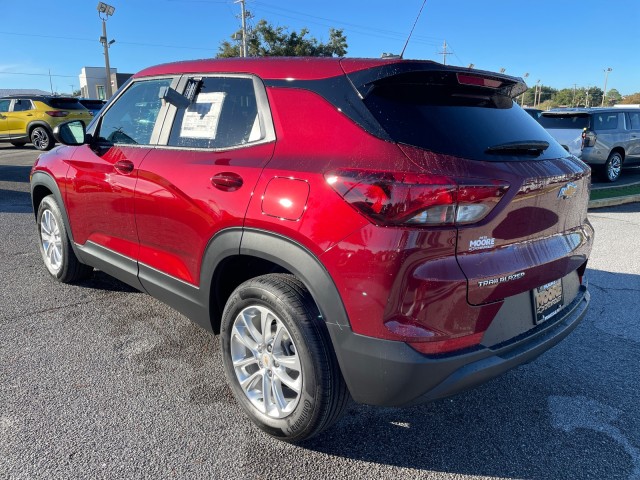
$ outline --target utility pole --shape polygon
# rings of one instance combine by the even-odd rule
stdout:
[[[605,73],[605,79],[603,93],[602,102],[601,107],[604,107],[606,97],[607,87],[608,74],[612,71],[612,68],[610,67],[606,68],[608,69],[603,70]]]
[[[446,40],[445,38],[443,45],[443,51],[437,53],[443,55],[443,65],[446,65],[446,56],[452,54],[452,52],[447,52],[447,45]]]
[[[522,93],[521,98],[521,107],[523,106],[524,96],[525,96],[526,90]],[[528,72],[523,75],[523,80],[524,78],[526,82],[526,78],[529,76],[529,73]]]
[[[572,102],[571,106],[572,108],[576,106],[575,102],[576,96],[576,92],[577,84],[574,83],[573,96]]]
[[[241,57],[247,57],[247,36],[246,19],[245,0],[237,0],[233,3],[240,3],[241,7],[241,14],[242,30]]]
[[[539,106],[540,100],[541,89],[540,84],[540,79],[538,79],[536,83],[536,86],[534,94],[534,107],[535,109],[538,104]]]

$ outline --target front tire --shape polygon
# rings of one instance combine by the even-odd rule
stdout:
[[[72,249],[60,209],[52,194],[44,198],[38,207],[37,222],[39,237],[39,246],[41,255],[49,273],[57,280],[63,283],[73,283],[91,276],[93,268],[80,262]]]
[[[41,126],[37,126],[32,130],[30,138],[32,143],[36,149],[43,151],[50,150],[54,145],[54,141],[52,135],[46,128]]]
[[[613,152],[609,155],[608,159],[603,168],[603,175],[606,180],[613,183],[619,179],[623,162],[623,156],[618,152]]]
[[[350,397],[338,366],[331,342],[319,312],[310,294],[301,282],[291,275],[271,274],[252,279],[240,285],[231,295],[224,309],[221,327],[221,343],[226,377],[238,402],[249,417],[257,426],[274,437],[291,442],[303,441],[327,428],[340,418],[349,402]]]

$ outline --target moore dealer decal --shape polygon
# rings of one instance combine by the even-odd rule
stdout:
[[[494,278],[487,280],[479,281],[478,284],[479,287],[491,286],[523,278],[525,276],[525,272],[519,272],[514,274],[506,276]]]
[[[488,236],[483,236],[476,240],[471,240],[469,243],[469,251],[471,251],[492,248],[495,244],[495,238],[487,237]]]

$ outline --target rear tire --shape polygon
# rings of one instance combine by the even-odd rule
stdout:
[[[38,207],[37,222],[39,237],[39,246],[41,255],[49,273],[58,281],[62,283],[73,283],[87,278],[91,275],[93,268],[80,262],[77,258],[71,246],[60,209],[52,194],[44,198]]]
[[[37,150],[45,151],[49,150],[54,147],[54,142],[52,134],[45,127],[41,126],[36,126],[32,131],[30,136],[31,142]]]
[[[308,439],[335,423],[344,412],[350,401],[350,396],[338,365],[328,333],[313,299],[302,283],[292,275],[270,274],[252,279],[240,285],[231,295],[224,309],[221,327],[221,344],[226,377],[239,404],[253,422],[271,436],[290,442],[298,442]]]
[[[618,152],[612,152],[604,166],[602,171],[602,175],[606,181],[613,183],[619,179],[621,172],[621,168],[623,163],[623,159],[622,155]]]

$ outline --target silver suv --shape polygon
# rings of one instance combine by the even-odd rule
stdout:
[[[568,109],[552,110],[541,114],[538,118],[539,123],[566,149],[596,170],[609,182],[615,182],[621,174],[621,167],[640,163],[640,108],[614,108]]]

